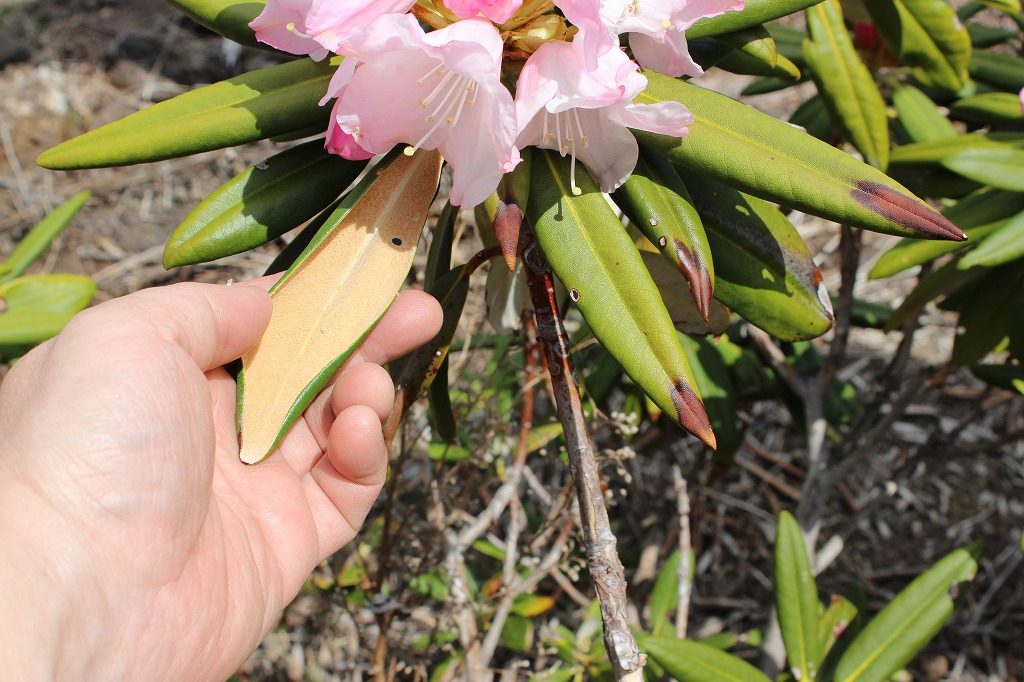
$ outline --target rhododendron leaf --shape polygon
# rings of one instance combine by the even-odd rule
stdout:
[[[868,163],[883,170],[887,167],[889,151],[888,120],[885,103],[871,73],[862,61],[845,26],[841,7],[838,0],[827,0],[807,10],[806,17],[811,39],[803,44],[808,68],[829,111],[835,124],[842,130],[847,140],[857,148]]]
[[[887,2],[871,2],[865,3],[879,30],[899,54],[902,62],[912,67],[914,75],[924,86],[955,92],[964,86],[968,79],[968,65],[971,60],[972,48],[968,33],[956,16],[954,9],[946,0],[891,0]]]
[[[713,448],[715,440],[684,351],[657,289],[629,235],[588,173],[582,168],[576,168],[576,183],[582,194],[574,196],[570,176],[571,162],[550,151],[535,150],[532,156],[532,184],[527,212],[541,248],[597,338],[633,380],[668,415]]]
[[[83,191],[53,209],[20,240],[6,260],[0,263],[0,284],[19,276],[45,251],[53,240],[64,231],[91,196],[90,191]]]
[[[871,280],[888,277],[941,256],[973,245],[1005,223],[1006,219],[1024,210],[1024,193],[986,188],[966,197],[944,211],[946,217],[964,228],[969,240],[961,243],[953,242],[925,241],[910,238],[902,240],[882,255],[868,273]]]
[[[900,123],[913,142],[934,142],[957,138],[958,131],[932,100],[918,88],[910,85],[901,85],[892,92],[892,100]]]
[[[646,152],[641,154],[632,176],[612,197],[632,222],[686,279],[692,296],[703,318],[708,320],[714,287],[714,267],[711,250],[700,217],[686,188],[675,169],[662,156]]]
[[[953,599],[958,583],[973,580],[978,568],[977,560],[978,548],[956,549],[914,580],[880,611],[863,629],[844,651],[837,664],[833,678],[837,682],[881,682],[888,679],[914,656],[941,628],[953,613]]]
[[[302,224],[316,215],[333,201],[355,180],[365,167],[365,162],[346,160],[326,152],[323,147],[323,140],[319,139],[286,150],[244,171],[206,197],[183,221],[169,238],[164,251],[163,264],[167,268],[210,261],[257,247]]]
[[[703,220],[716,264],[716,297],[751,323],[784,340],[799,340],[817,337],[829,330],[833,322],[831,305],[821,274],[795,228],[774,205],[725,186],[695,176],[688,179],[688,186]]]
[[[822,0],[746,0],[743,11],[737,12],[730,12],[698,21],[686,31],[687,38],[692,39],[729,33],[758,26],[766,22],[798,12],[816,4]]]
[[[165,0],[171,5],[186,14],[199,23],[222,36],[244,45],[266,47],[258,42],[249,24],[266,6],[266,0]]]
[[[93,280],[84,276],[60,274],[40,274],[20,277],[0,285],[0,345],[36,344],[57,335],[72,317],[90,303],[97,288]]]
[[[944,167],[972,180],[998,188],[1021,192],[1024,192],[1024,149],[1004,148],[984,148],[964,150],[944,159],[942,163]]]
[[[318,124],[326,128],[329,110],[318,105],[335,70],[331,64],[302,59],[255,71],[183,94],[76,137],[44,152],[37,160],[42,167],[59,170],[67,170],[127,165],[180,157],[272,137]]]
[[[982,148],[1024,148],[1024,133],[1010,132],[995,132],[991,133],[973,133],[961,134],[952,138],[909,144],[897,147],[892,152],[890,158],[890,166],[903,165],[934,165],[961,151]]]
[[[991,51],[975,51],[971,58],[969,69],[971,77],[997,87],[1016,92],[1024,87],[1024,58]]]
[[[659,665],[675,680],[682,682],[770,682],[770,678],[743,659],[704,643],[667,637],[640,636],[637,641],[641,648],[653,661]]]
[[[888,331],[900,328],[903,324],[920,313],[929,302],[936,299],[965,288],[980,279],[989,271],[981,268],[964,271],[958,270],[956,262],[949,262],[923,278],[903,301],[890,317],[886,325]]]
[[[981,242],[979,246],[968,253],[961,259],[958,265],[959,269],[965,269],[978,266],[997,266],[1024,257],[1024,211],[1003,223]]]
[[[391,304],[408,274],[429,206],[436,193],[440,170],[440,156],[432,152],[419,152],[410,157],[401,154],[383,170],[374,169],[346,199],[272,291],[273,311],[269,325],[258,345],[243,356],[238,391],[238,415],[242,462],[257,463],[269,455],[347,357],[351,354]]]
[[[645,266],[659,290],[663,301],[673,323],[677,329],[691,335],[719,335],[726,332],[732,322],[731,312],[720,300],[712,298],[708,318],[705,320],[688,287],[684,285],[678,269],[667,260],[645,236],[637,233],[634,237],[634,243],[641,255]]]
[[[650,87],[638,98],[638,102],[678,101],[687,106],[696,117],[688,136],[683,140],[642,132],[636,133],[642,144],[665,154],[676,164],[754,195],[834,221],[886,233],[962,240],[962,232],[901,185],[878,170],[782,121],[717,93],[647,71]],[[681,174],[688,181],[688,173]]]
[[[736,401],[737,392],[730,371],[717,347],[716,341],[704,338],[696,338],[680,333],[680,338],[695,376],[699,390],[717,439],[717,447],[714,457],[715,464],[730,465],[742,441],[738,423],[739,419]]]
[[[788,662],[795,680],[816,680],[819,672],[818,617],[821,606],[803,535],[795,518],[788,511],[783,511],[777,522],[774,554],[776,595],[775,603]]]
[[[1008,123],[1017,124],[1024,123],[1024,113],[1022,113],[1021,100],[1017,94],[1007,93],[985,93],[961,99],[954,103],[950,108],[950,116],[957,119],[982,124],[993,124]]]

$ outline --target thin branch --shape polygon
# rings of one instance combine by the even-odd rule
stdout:
[[[691,549],[690,506],[687,483],[678,465],[673,465],[672,470],[677,501],[677,510],[679,521],[679,538],[678,545],[680,556],[678,571],[678,605],[676,617],[675,631],[677,639],[685,639],[688,628],[688,617],[693,588],[691,577],[691,563],[690,559]]]
[[[606,648],[617,680],[641,679],[646,657],[640,652],[629,623],[624,570],[616,551],[616,539],[611,530],[602,490],[594,451],[587,429],[570,354],[570,342],[557,312],[553,276],[528,222],[524,220],[520,241],[529,287],[537,322],[537,331],[545,356],[555,395],[556,410],[563,427],[571,470],[575,483],[588,566],[600,601]]]

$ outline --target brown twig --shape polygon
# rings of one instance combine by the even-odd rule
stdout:
[[[677,639],[685,639],[688,628],[688,617],[693,585],[691,578],[691,542],[689,493],[687,483],[678,465],[673,465],[672,470],[677,501],[677,511],[679,523],[679,534],[678,547],[680,554],[678,573],[678,604],[676,616],[675,633]]]
[[[606,648],[617,680],[641,679],[646,658],[640,651],[629,624],[624,571],[616,551],[616,538],[612,532],[601,488],[594,450],[587,429],[570,354],[570,341],[557,312],[553,277],[546,260],[535,239],[529,222],[524,220],[520,242],[530,292],[536,316],[538,337],[545,354],[547,368],[555,394],[556,411],[562,424],[572,473],[575,483],[588,566],[600,601]]]

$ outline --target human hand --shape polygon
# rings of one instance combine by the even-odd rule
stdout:
[[[239,462],[235,418],[235,383],[221,366],[255,344],[270,318],[270,299],[260,287],[181,284],[137,293],[96,307],[77,316],[61,335],[24,357],[0,385],[0,656],[10,680],[57,679],[223,680],[232,674],[256,646],[317,564],[353,538],[385,481],[387,457],[380,424],[392,407],[394,388],[381,364],[429,340],[441,326],[439,304],[422,292],[404,292],[340,372],[336,384],[317,399],[271,458],[253,468]]]

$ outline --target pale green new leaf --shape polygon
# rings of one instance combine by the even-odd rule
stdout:
[[[39,343],[58,334],[71,318],[90,303],[96,290],[96,284],[90,278],[77,275],[57,274],[25,275],[0,285],[0,345],[18,345]]]
[[[893,599],[877,616],[868,623],[846,650],[837,665],[834,677],[835,682],[883,682],[913,658],[941,628],[953,611],[952,592],[960,582],[972,580],[977,570],[976,560],[968,550],[958,548],[916,579]]]
[[[981,242],[977,248],[964,255],[957,266],[961,269],[966,269],[978,266],[985,266],[990,267],[1007,263],[1024,256],[1024,212],[1021,212],[1001,226]]]

